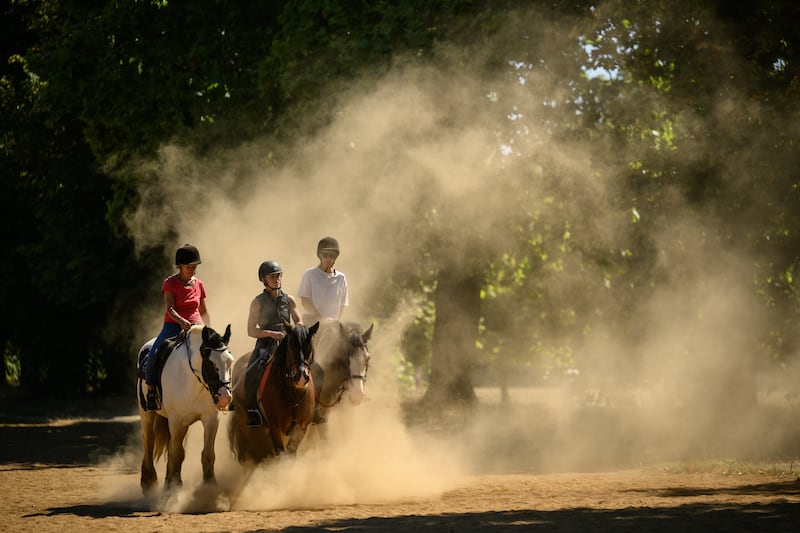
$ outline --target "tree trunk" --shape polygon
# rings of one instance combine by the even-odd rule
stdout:
[[[480,312],[480,298],[481,276],[474,272],[460,272],[452,269],[443,272],[438,281],[435,299],[436,317],[434,328],[432,346],[431,380],[422,402],[429,405],[449,404],[461,406],[475,404],[476,398],[472,378],[472,373],[476,360],[476,352],[475,343]]]

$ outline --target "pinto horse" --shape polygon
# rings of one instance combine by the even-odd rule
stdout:
[[[251,354],[246,354],[237,361],[233,368],[234,391],[234,406],[229,424],[229,442],[240,463],[258,463],[287,451],[294,454],[305,436],[313,417],[316,399],[310,371],[314,356],[312,338],[319,327],[318,323],[310,327],[300,324],[294,327],[285,323],[286,334],[279,344],[267,365],[262,383],[263,389],[259,403],[265,426],[252,428],[247,426],[244,387],[244,376]]]
[[[195,325],[185,332],[184,340],[174,346],[165,363],[161,375],[162,391],[162,407],[157,411],[145,411],[146,385],[141,377],[136,385],[141,423],[144,455],[141,467],[141,486],[145,495],[153,489],[157,479],[154,463],[166,450],[167,462],[165,481],[166,488],[182,485],[181,468],[185,455],[184,442],[189,426],[200,419],[204,429],[204,443],[201,458],[204,482],[215,482],[214,470],[215,456],[214,445],[219,423],[219,411],[225,409],[231,401],[230,385],[231,369],[234,359],[227,346],[230,336],[230,324],[222,337],[210,327]],[[140,350],[140,368],[143,355],[147,353],[155,339],[151,339]]]
[[[319,395],[318,403],[323,414],[340,403],[345,396],[352,406],[360,404],[365,395],[365,387],[370,358],[370,354],[367,345],[372,333],[373,324],[365,331],[356,323],[333,322],[326,326],[315,341],[315,349],[318,356],[318,361],[325,374],[323,388]]]

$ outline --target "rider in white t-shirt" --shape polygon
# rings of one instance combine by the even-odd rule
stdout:
[[[326,237],[319,241],[317,248],[317,256],[320,262],[317,266],[307,269],[303,274],[297,294],[303,307],[307,314],[304,318],[304,323],[308,325],[318,321],[323,323],[340,320],[345,307],[349,305],[347,280],[344,273],[335,269],[334,264],[339,256],[339,248],[338,241],[332,237]]]
[[[340,320],[345,307],[349,305],[347,280],[344,273],[333,268],[339,253],[339,243],[334,237],[325,237],[319,241],[317,248],[317,256],[320,262],[317,266],[307,269],[303,274],[297,294],[305,311],[303,315],[303,322],[307,325],[312,325],[316,322],[320,322],[320,330],[317,336],[319,346],[329,329],[327,326],[335,324]],[[311,370],[312,376],[318,399],[321,395],[324,382],[324,373],[321,366],[316,361]],[[317,408],[314,419],[315,423],[325,422],[324,418]]]

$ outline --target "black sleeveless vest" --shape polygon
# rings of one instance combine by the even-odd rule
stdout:
[[[261,330],[284,331],[284,320],[291,323],[291,316],[288,296],[282,290],[275,299],[267,288],[256,298],[259,302],[258,324]]]

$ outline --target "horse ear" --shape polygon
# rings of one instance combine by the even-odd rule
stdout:
[[[311,336],[312,334],[312,336],[318,331],[319,325],[321,323],[317,322],[314,325],[309,328],[308,329]]]
[[[374,324],[371,324],[369,328],[362,334],[362,338],[365,343],[368,342],[371,336],[373,329]]]
[[[225,332],[222,338],[223,343],[227,345],[231,335],[231,326],[229,323],[226,328]]]
[[[205,326],[202,329],[202,335],[203,343],[206,344],[211,336],[213,332],[209,327]]]
[[[291,332],[293,329],[291,322],[284,319],[283,320],[283,324],[287,331]]]

